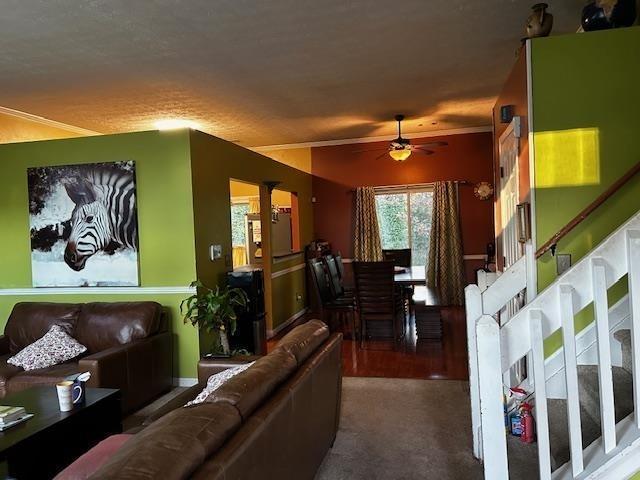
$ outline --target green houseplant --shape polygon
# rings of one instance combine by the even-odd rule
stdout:
[[[246,309],[248,298],[246,294],[242,289],[216,286],[215,289],[211,289],[198,280],[191,283],[191,287],[196,287],[196,293],[183,300],[180,305],[180,310],[185,323],[190,323],[201,330],[216,334],[216,340],[211,349],[212,353],[221,353],[228,356],[231,352],[227,335],[233,335],[236,329],[237,315]]]

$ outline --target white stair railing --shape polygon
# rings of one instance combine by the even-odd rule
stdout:
[[[537,438],[540,478],[614,478],[606,472],[633,471],[630,467],[640,466],[640,214],[636,214],[540,294],[531,300],[504,325],[498,325],[493,315],[530,281],[527,270],[536,266],[524,257],[484,292],[480,292],[477,286],[471,285],[466,290],[474,454],[484,461],[485,478],[493,480],[509,479],[502,397],[503,391],[502,376],[522,357],[531,354],[531,370],[535,392]],[[615,417],[608,316],[607,289],[628,274],[632,345],[633,384],[635,414],[616,424]],[[592,302],[594,306],[597,339],[600,406],[602,438],[587,448],[588,455],[583,454],[574,316]],[[562,332],[567,392],[567,415],[571,461],[552,475],[551,464],[545,378],[544,340],[560,328]]]
[[[535,253],[531,240],[525,244],[525,255],[504,272],[500,274],[494,282],[482,292],[477,285],[469,285],[465,290],[465,301],[467,324],[467,335],[469,362],[469,375],[472,425],[473,451],[476,458],[482,459],[482,437],[480,415],[480,404],[477,337],[476,326],[483,314],[492,318],[504,308],[506,304],[526,289],[527,302],[535,298],[535,273],[531,271],[535,268]]]

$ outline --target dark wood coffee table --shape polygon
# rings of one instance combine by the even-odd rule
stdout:
[[[122,431],[121,418],[121,403],[119,390],[96,388],[86,388],[86,403],[69,412],[60,412],[55,386],[41,386],[8,395],[0,400],[0,405],[23,406],[27,412],[35,415],[28,420],[0,433],[0,460],[3,464],[4,475],[19,479],[50,479],[97,443],[108,436]]]

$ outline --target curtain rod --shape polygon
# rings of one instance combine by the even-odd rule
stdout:
[[[372,188],[381,190],[388,189],[388,190],[395,189],[407,189],[425,187],[430,187],[434,186],[436,182],[425,182],[427,183],[406,184],[388,185],[372,186]],[[471,185],[472,183],[466,180],[455,180],[451,182],[457,185]],[[350,192],[355,192],[355,189],[351,189]]]

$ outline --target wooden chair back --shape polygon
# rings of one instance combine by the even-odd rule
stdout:
[[[344,270],[344,266],[342,258],[341,253],[342,252],[338,251],[335,256],[336,265],[338,270],[338,274],[339,274],[341,280],[344,280],[344,274],[345,274]]]
[[[394,266],[410,268],[412,259],[411,249],[388,249],[383,251],[383,257],[385,261],[393,262]]]
[[[319,300],[323,305],[329,302],[333,299],[332,291],[327,277],[322,259],[319,258],[309,259],[308,263],[316,294]]]
[[[356,288],[356,298],[360,317],[365,331],[369,336],[384,337],[397,337],[397,313],[402,309],[400,304],[401,300],[400,296],[396,294],[394,286],[394,263],[386,262],[353,262]]]
[[[342,283],[337,264],[336,258],[332,255],[326,255],[324,259],[327,270],[329,281],[330,286],[332,290],[334,297],[339,297],[344,295],[344,287]]]

